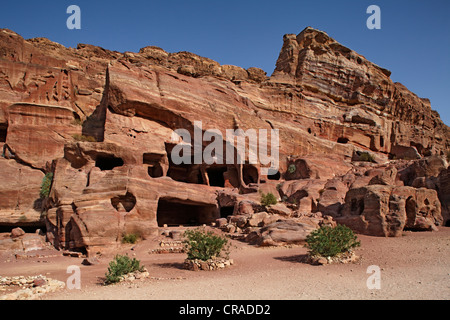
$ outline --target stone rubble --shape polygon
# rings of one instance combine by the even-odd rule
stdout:
[[[122,282],[131,282],[137,280],[141,280],[149,277],[149,275],[150,275],[148,271],[144,266],[143,271],[137,271],[126,274],[120,277],[119,283]]]
[[[234,260],[232,259],[218,258],[216,257],[205,261],[197,259],[186,259],[184,263],[185,268],[189,270],[196,271],[202,270],[205,271],[211,271],[224,269],[233,265],[234,265]]]
[[[350,252],[343,253],[338,255],[334,257],[330,257],[314,256],[308,255],[305,260],[305,262],[310,264],[317,265],[338,264],[338,263],[345,264],[352,263],[356,263],[360,261],[361,257],[356,255],[354,251],[348,251]]]
[[[0,277],[0,287],[11,288],[17,287],[20,289],[15,292],[0,296],[0,300],[34,300],[39,298],[43,295],[47,293],[54,292],[61,289],[65,288],[65,283],[54,279],[51,279],[41,275],[36,276],[22,276],[4,277]]]

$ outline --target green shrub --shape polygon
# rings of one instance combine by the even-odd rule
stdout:
[[[187,254],[189,260],[199,259],[200,260],[206,261],[214,257],[219,257],[222,252],[227,249],[228,240],[223,237],[215,235],[211,232],[207,232],[201,229],[196,229],[194,230],[189,230],[185,231],[184,236],[185,238],[184,243]],[[229,252],[225,252],[228,257]]]
[[[75,133],[72,137],[77,141],[84,142],[97,142],[95,138],[96,137],[82,135],[76,134]]]
[[[268,194],[261,193],[261,199],[260,201],[263,206],[268,206],[272,205],[277,204],[277,199],[275,195],[269,192],[270,193],[266,193]]]
[[[41,199],[44,199],[49,197],[50,192],[53,180],[53,173],[47,173],[44,177],[41,185],[40,194]]]
[[[295,164],[291,164],[290,166],[289,164],[288,170],[287,170],[289,174],[292,174],[296,172],[296,168],[297,169]]]
[[[367,152],[362,152],[359,157],[359,160],[362,161],[375,163],[375,159],[373,155]]]
[[[122,243],[135,244],[138,240],[141,237],[137,234],[132,233],[130,234],[124,234],[122,238]]]
[[[106,285],[116,283],[120,281],[121,277],[127,274],[138,271],[143,271],[144,267],[140,265],[140,261],[134,258],[132,259],[125,255],[116,255],[113,261],[109,263],[108,271],[105,275],[106,278],[105,283]]]
[[[347,252],[354,248],[359,247],[360,243],[352,230],[344,225],[339,225],[334,228],[327,226],[323,226],[309,234],[306,239],[306,246],[309,250],[309,254],[313,256],[333,257],[341,253]]]

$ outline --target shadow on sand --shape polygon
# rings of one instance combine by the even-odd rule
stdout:
[[[296,263],[305,263],[309,264],[308,261],[308,254],[301,254],[299,255],[294,255],[286,256],[274,257],[274,259],[287,262]]]
[[[184,263],[180,262],[170,262],[166,263],[161,263],[153,264],[156,266],[162,268],[173,268],[177,269],[186,270]]]

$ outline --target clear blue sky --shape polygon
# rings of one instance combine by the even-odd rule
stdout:
[[[169,52],[188,51],[213,59],[222,64],[230,64],[247,68],[253,66],[262,68],[270,75],[273,71],[282,43],[282,36],[287,33],[298,33],[308,26],[323,30],[338,41],[361,54],[375,63],[392,71],[392,80],[402,83],[419,96],[429,98],[433,109],[437,110],[446,124],[450,124],[450,0],[369,0],[322,0],[318,1],[306,0],[225,0],[191,0],[147,1],[55,0],[51,1],[7,1],[2,4],[0,12],[0,28],[8,28],[20,34],[25,38],[45,37],[69,47],[75,47],[79,43],[94,44],[111,50],[137,52],[140,48],[154,44]],[[373,3],[381,8],[381,30],[369,30],[366,26],[366,9]],[[66,26],[67,15],[66,10],[71,3],[81,7],[81,30],[68,30]]]

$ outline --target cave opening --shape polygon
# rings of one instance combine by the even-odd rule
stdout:
[[[252,165],[247,164],[243,166],[243,179],[245,184],[247,185],[253,183],[258,183],[259,179],[259,173],[257,168],[253,165]]]
[[[411,196],[407,198],[405,205],[406,214],[407,218],[407,224],[405,228],[406,229],[408,229],[409,225],[414,225],[416,216],[416,206],[417,206],[416,202],[412,196]]]
[[[219,187],[225,187],[225,179],[223,174],[227,172],[227,168],[226,166],[224,167],[211,167],[206,170],[208,177],[210,186]]]
[[[159,227],[163,227],[164,225],[171,226],[200,226],[204,224],[208,224],[218,219],[219,213],[215,205],[202,204],[194,203],[177,199],[163,199],[158,200],[157,217],[157,222]]]
[[[111,203],[114,208],[119,211],[122,207],[126,212],[129,212],[135,207],[136,203],[136,197],[132,194],[128,192],[123,196],[118,196],[111,199]]]
[[[220,207],[220,217],[223,218],[227,218],[229,216],[233,215],[234,211],[234,206],[223,206],[225,207]]]
[[[0,143],[5,143],[7,139],[7,136],[8,124],[0,124]]]
[[[148,166],[148,173],[150,177],[154,178],[158,178],[164,176],[164,172],[161,163],[163,161],[164,155],[159,154],[147,153],[143,155],[143,164]]]
[[[270,174],[267,176],[269,180],[273,180],[277,181],[281,179],[281,175],[279,171],[275,172],[277,173]]]
[[[187,183],[200,184],[204,184],[203,176],[200,169],[200,165],[190,165],[184,164],[176,165],[169,161],[169,169],[166,175],[176,181]]]
[[[361,215],[364,211],[365,208],[364,199],[352,199],[351,202],[351,214],[354,215]]]
[[[175,164],[172,159],[172,150],[175,145],[173,144],[166,143],[166,149],[169,165],[168,171],[167,172],[167,176],[171,178],[176,181],[187,183],[200,184],[205,184],[201,170],[201,165],[197,164],[191,164],[195,162],[193,154],[191,158],[190,164],[180,163],[182,164]]]
[[[156,178],[163,177],[163,169],[162,167],[159,163],[152,166],[150,164],[148,167],[148,175],[153,178]]]
[[[344,137],[339,137],[341,138],[338,138],[337,142],[341,144],[347,144],[349,141],[349,139]]]
[[[112,170],[117,167],[120,167],[124,165],[124,163],[123,159],[112,156],[99,156],[96,158],[96,162],[95,166],[101,169],[101,171],[105,171]]]

